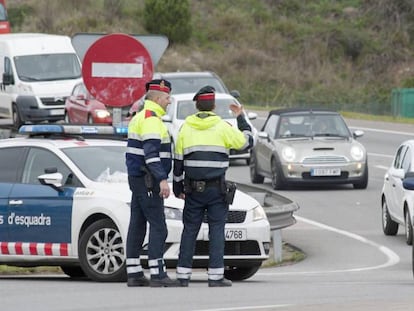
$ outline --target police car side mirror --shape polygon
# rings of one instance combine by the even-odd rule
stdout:
[[[50,186],[56,190],[60,192],[62,192],[63,191],[62,184],[63,175],[60,173],[52,173],[48,174],[45,174],[38,176],[38,179],[42,185],[46,185]]]
[[[170,115],[165,115],[161,117],[162,121],[167,122],[172,122],[172,119]]]

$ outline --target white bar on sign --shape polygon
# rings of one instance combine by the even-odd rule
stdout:
[[[134,63],[92,63],[92,74],[91,72],[92,77],[101,77],[122,78],[143,78],[143,65]]]

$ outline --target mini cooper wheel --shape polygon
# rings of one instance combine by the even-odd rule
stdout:
[[[91,224],[81,236],[79,244],[79,258],[82,269],[89,278],[95,281],[104,282],[115,282],[126,280],[125,255],[122,238],[118,229],[112,221],[108,219],[101,219]]]
[[[364,172],[360,180],[357,182],[353,184],[354,189],[366,189],[368,184],[368,163],[366,163],[365,166]]]
[[[396,235],[398,231],[398,223],[392,220],[388,209],[387,203],[385,198],[383,198],[382,203],[382,225],[383,231],[385,235]]]
[[[284,184],[284,180],[282,170],[275,158],[273,158],[271,162],[271,184],[273,189],[276,190],[280,190],[285,188],[287,186]]]
[[[262,184],[264,181],[264,177],[258,174],[257,171],[257,161],[256,157],[252,151],[251,153],[249,166],[250,170],[250,174],[251,182],[254,184]]]

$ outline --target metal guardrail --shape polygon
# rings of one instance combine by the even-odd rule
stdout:
[[[263,207],[265,211],[269,221],[271,230],[279,230],[295,224],[296,220],[293,215],[295,211],[299,210],[299,205],[295,202],[286,197],[270,191],[257,187],[234,181],[237,185],[237,188],[255,198]]]
[[[234,181],[237,185],[237,188],[243,192],[255,198],[263,207],[267,216],[272,234],[273,248],[273,258],[275,262],[282,262],[282,253],[283,249],[282,244],[282,229],[292,225],[296,223],[293,213],[299,209],[299,204],[288,198],[271,191]]]

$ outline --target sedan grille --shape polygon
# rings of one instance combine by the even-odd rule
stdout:
[[[39,99],[42,101],[43,105],[48,106],[57,106],[55,105],[64,106],[65,104],[65,97],[43,97]]]
[[[249,240],[245,241],[226,241],[224,255],[230,255],[234,256],[239,255],[261,255],[260,249],[257,241]],[[196,241],[195,256],[205,256],[209,255],[209,241]]]
[[[246,212],[244,211],[229,211],[227,215],[226,223],[243,223],[245,220],[246,216]],[[203,222],[206,223],[208,222],[207,213],[204,214]]]
[[[302,163],[305,164],[327,164],[331,163],[338,164],[348,163],[348,161],[345,157],[341,156],[315,156],[311,157],[307,157],[303,159]]]

